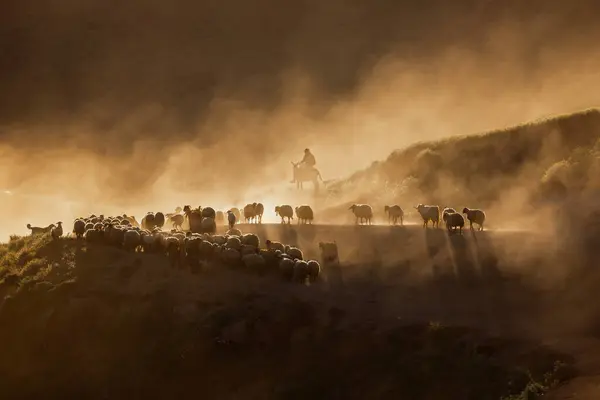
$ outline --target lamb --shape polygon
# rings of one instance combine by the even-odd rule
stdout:
[[[279,206],[275,206],[275,214],[281,217],[281,224],[285,223],[285,218],[288,218],[288,224],[290,224],[293,217],[294,212],[293,208],[289,205],[283,205]]]
[[[394,205],[390,206],[386,205],[384,208],[384,213],[385,211],[388,215],[388,223],[392,223],[396,225],[399,218],[402,226],[403,224],[404,213],[402,209],[399,205]]]
[[[311,207],[307,205],[302,205],[295,208],[297,219],[298,217],[298,224],[303,223],[303,224],[307,223],[311,224],[314,219],[314,213]]]
[[[228,210],[227,213],[228,223],[230,231],[232,229],[233,229],[235,224],[237,220],[237,218],[235,214],[232,210]]]
[[[32,231],[30,235],[44,234],[50,232],[56,226],[53,224],[51,224],[45,227],[37,227],[31,226],[29,223],[25,226]]]
[[[86,224],[84,220],[80,219],[76,219],[74,223],[73,232],[75,235],[77,239],[81,239],[85,233],[85,228]]]
[[[354,214],[356,218],[356,224],[358,224],[360,218],[360,222],[363,223],[363,220],[371,226],[371,222],[373,215],[373,211],[371,206],[367,204],[352,204],[349,208]]]
[[[432,225],[435,227],[439,227],[440,213],[439,206],[418,204],[415,208],[421,216],[423,220],[423,228],[427,228],[429,221],[432,221]]]
[[[479,224],[479,231],[483,231],[484,227],[484,223],[486,218],[486,215],[484,211],[479,209],[470,209],[466,207],[462,211],[463,214],[466,214],[470,224],[470,230],[473,230],[473,223]]]
[[[58,221],[56,227],[52,228],[51,233],[53,239],[55,240],[60,238],[63,234],[62,222],[60,221]]]
[[[448,230],[450,232],[454,231],[455,232],[457,228],[458,228],[461,235],[462,235],[462,227],[463,229],[465,223],[464,219],[462,215],[458,213],[449,212],[445,214],[445,223]]]

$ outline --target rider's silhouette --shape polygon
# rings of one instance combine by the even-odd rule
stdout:
[[[310,151],[307,147],[304,151],[304,156],[302,160],[295,165],[300,168],[305,167],[311,168],[315,166],[316,164],[316,160],[314,156]],[[291,183],[295,183],[295,179],[294,178],[291,182]]]

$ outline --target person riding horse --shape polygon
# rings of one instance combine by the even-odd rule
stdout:
[[[307,147],[304,151],[304,155],[303,159],[299,162],[294,165],[299,168],[312,168],[316,165],[316,161],[315,157],[310,151]],[[291,183],[295,183],[295,179],[294,178],[291,182]]]

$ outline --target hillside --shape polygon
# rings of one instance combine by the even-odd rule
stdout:
[[[525,211],[528,204],[542,199],[563,200],[566,194],[588,194],[600,190],[600,144],[600,112],[597,108],[576,113],[532,122],[509,128],[485,133],[453,137],[435,142],[423,142],[392,152],[386,160],[374,163],[368,168],[332,185],[330,189],[348,202],[369,202],[379,210],[385,204],[397,203],[408,209],[417,203],[479,207],[500,213],[509,209],[513,212]],[[341,214],[344,210],[333,207],[326,213],[330,217]]]
[[[104,245],[87,245],[68,238],[54,242],[47,236],[15,238],[0,247],[0,341],[4,348],[0,363],[0,395],[4,398],[126,398],[137,397],[168,398],[201,394],[207,398],[235,399],[241,394],[250,399],[328,398],[497,399],[503,396],[546,392],[577,375],[578,353],[572,354],[568,346],[552,346],[542,343],[562,336],[564,344],[574,334],[589,330],[587,313],[577,321],[560,307],[549,272],[564,249],[550,244],[547,238],[515,233],[485,233],[448,238],[443,230],[425,232],[420,228],[296,226],[289,227],[273,226],[241,227],[265,237],[290,238],[291,232],[309,253],[319,240],[336,239],[343,249],[341,276],[325,269],[322,282],[309,286],[284,283],[276,276],[262,276],[212,265],[198,273],[170,268],[166,256],[134,254]],[[538,279],[542,273],[550,279],[548,283]],[[547,310],[556,310],[551,319]]]

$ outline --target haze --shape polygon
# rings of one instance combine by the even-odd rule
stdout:
[[[64,222],[82,212],[140,213],[159,206],[168,210],[185,203],[225,207],[251,201],[260,193],[269,193],[266,206],[289,197],[290,160],[299,160],[305,147],[312,148],[324,180],[343,177],[412,142],[499,128],[558,113],[566,113],[598,105],[599,60],[596,19],[600,6],[592,1],[527,1],[393,1],[227,1],[128,2],[39,0],[34,5],[12,0],[4,3],[0,26],[0,189],[12,192],[0,194],[0,238],[12,233],[26,233],[25,224],[46,225],[61,215]]]

